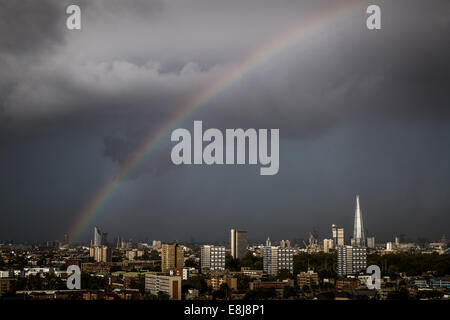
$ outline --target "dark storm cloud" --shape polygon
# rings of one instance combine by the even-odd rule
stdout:
[[[31,0],[16,1],[0,0],[0,42],[1,54],[9,54],[20,55],[24,54],[31,55],[35,55],[37,51],[48,49],[49,46],[53,46],[55,43],[63,41],[63,27],[65,20],[61,12],[64,8],[62,2],[50,0],[35,1]]]
[[[449,175],[445,142],[449,137],[450,37],[450,1],[380,1],[382,12],[382,31],[368,31],[365,27],[365,6],[309,35],[244,75],[208,102],[206,106],[180,124],[190,130],[194,119],[204,120],[204,127],[231,128],[280,128],[282,155],[279,175],[263,181],[254,168],[190,168],[173,166],[170,161],[170,142],[168,136],[132,174],[106,209],[108,217],[98,221],[111,231],[145,234],[148,225],[158,238],[169,217],[183,221],[175,233],[185,238],[199,231],[197,226],[235,223],[254,230],[255,237],[265,237],[275,213],[283,218],[276,236],[282,237],[282,231],[297,236],[295,226],[302,225],[300,234],[319,224],[322,229],[334,222],[340,223],[351,219],[351,202],[355,192],[361,192],[370,211],[382,212],[380,220],[369,214],[371,229],[380,230],[386,216],[400,217],[416,207],[426,210],[435,199],[433,213],[448,223],[445,213],[450,205],[437,191],[431,196],[427,188],[449,190],[443,179]],[[94,1],[74,1],[82,7],[82,31],[65,30],[65,1],[0,1],[0,135],[3,175],[2,193],[10,195],[1,212],[18,212],[24,218],[35,205],[47,221],[52,221],[63,209],[63,199],[70,198],[70,208],[66,208],[69,221],[54,223],[63,230],[104,182],[114,177],[116,171],[140,145],[144,143],[194,95],[202,91],[236,63],[291,26],[312,16],[323,16],[333,10],[327,1],[283,1],[255,0],[212,2],[205,0],[125,1],[98,0]],[[396,211],[384,207],[384,203],[393,204],[395,192],[404,195]],[[417,210],[406,230],[417,235],[413,225],[423,223]],[[126,227],[119,223],[125,211],[133,222]],[[20,204],[20,189],[31,199],[28,205]],[[212,227],[209,240],[222,231]],[[15,217],[8,213],[8,223],[16,225]],[[31,196],[29,185],[36,186],[37,195]],[[322,204],[321,194],[326,194],[329,204]],[[442,230],[437,228],[423,233],[429,235]]]

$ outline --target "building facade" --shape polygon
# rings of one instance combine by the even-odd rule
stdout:
[[[293,261],[294,249],[290,248],[282,248],[278,246],[263,246],[263,266],[265,274],[274,275],[278,275],[279,271],[285,269],[292,273],[293,273]]]
[[[106,246],[96,246],[92,248],[90,248],[90,256],[93,257],[96,262],[111,262],[112,260],[112,250]]]
[[[223,284],[227,284],[228,288],[233,291],[237,291],[237,278],[235,277],[231,277],[228,275],[224,275],[216,274],[211,276],[211,278],[206,281],[208,286],[212,288],[212,290],[216,291],[219,290],[221,285]]]
[[[240,259],[244,258],[247,252],[248,243],[247,238],[247,231],[239,231],[235,229],[231,229],[231,241],[230,239],[231,253],[232,257],[236,259]]]
[[[100,246],[107,245],[107,233],[102,233],[100,229],[98,227],[94,227],[94,238],[93,243],[90,243],[94,246]]]
[[[160,292],[167,294],[171,300],[181,300],[181,285],[182,281],[181,277],[177,276],[171,276],[163,275],[155,273],[147,273],[145,276],[145,290],[151,294],[156,296]]]
[[[334,248],[335,248],[338,246],[343,246],[344,244],[344,228],[338,228],[334,223],[332,226],[332,233]]]
[[[189,268],[185,268],[187,267],[183,268],[178,268],[170,269],[169,271],[169,275],[172,276],[178,276],[182,278],[182,280],[188,280],[189,274]]]
[[[370,248],[375,248],[376,244],[375,246],[375,237],[371,236],[373,237],[367,237],[367,247]]]
[[[366,248],[362,247],[344,246],[339,246],[337,250],[338,256],[338,275],[343,276],[347,275],[356,274],[363,271],[367,268],[367,253]]]
[[[324,239],[323,242],[323,252],[326,253],[330,252],[334,247],[334,243],[333,239]]]
[[[217,271],[215,270],[221,271],[225,270],[225,247],[223,246],[205,245],[201,247],[201,268],[206,270]]]
[[[184,264],[184,258],[183,247],[175,243],[171,244],[163,244],[161,254],[161,266],[162,272],[169,272],[170,269],[179,268],[183,268]]]
[[[310,289],[312,286],[318,286],[319,284],[319,278],[317,273],[311,270],[306,271],[308,272],[300,272],[300,273],[297,277],[297,281],[299,288],[303,288],[306,284]]]

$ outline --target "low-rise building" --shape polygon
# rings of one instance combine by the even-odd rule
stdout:
[[[0,296],[1,296],[10,292],[11,290],[13,281],[15,281],[15,279],[13,278],[0,278]]]
[[[233,291],[237,291],[237,278],[228,276],[229,275],[221,275],[215,274],[217,275],[212,275],[211,278],[206,281],[208,286],[209,286],[215,291],[219,290],[221,285],[225,282],[227,284],[229,289]]]
[[[182,278],[179,276],[169,276],[164,274],[154,273],[147,273],[145,276],[145,290],[156,296],[160,292],[166,293],[172,300],[181,300],[181,292]]]
[[[336,290],[341,291],[346,291],[353,290],[359,287],[360,286],[360,282],[359,279],[355,278],[340,278],[336,280]]]
[[[311,288],[313,286],[318,286],[319,284],[319,278],[317,273],[312,270],[310,270],[306,272],[301,272],[297,277],[297,281],[299,288],[303,288],[305,285]]]
[[[182,278],[182,280],[187,280],[189,276],[189,268],[185,268],[187,267],[183,268],[174,268],[169,270],[169,275],[172,276],[178,276]]]

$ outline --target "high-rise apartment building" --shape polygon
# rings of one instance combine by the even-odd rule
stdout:
[[[201,268],[213,271],[220,270],[225,270],[225,247],[223,246],[205,245],[201,247]]]
[[[365,270],[367,267],[367,253],[365,247],[344,246],[340,246],[337,248],[338,256],[338,275],[342,276],[347,275],[355,274]]]
[[[232,257],[236,259],[240,259],[244,258],[247,252],[248,243],[247,238],[247,231],[239,231],[235,229],[231,229],[231,239],[230,243],[231,249],[231,253]]]
[[[167,272],[171,269],[176,268],[182,268],[184,265],[184,258],[183,247],[175,243],[171,244],[163,244],[161,254],[161,266],[162,272]]]
[[[343,246],[344,244],[344,228],[338,228],[334,223],[332,226],[332,230],[333,244],[335,248],[338,246]]]
[[[359,195],[356,195],[356,204],[354,220],[354,230],[352,242],[352,246],[361,247],[365,247],[366,245],[366,241],[364,233],[364,228],[361,210],[360,209]]]
[[[289,270],[289,272],[293,273],[293,261],[294,249],[290,248],[282,248],[278,246],[263,246],[263,264],[264,272],[270,275],[277,275],[280,270],[285,269]]]
[[[91,248],[91,256],[93,256],[96,262],[111,262],[112,260],[112,250],[106,246],[96,246],[93,248]]]

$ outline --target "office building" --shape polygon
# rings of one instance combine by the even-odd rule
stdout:
[[[239,231],[235,229],[231,229],[231,239],[230,243],[231,249],[231,253],[232,257],[236,259],[240,259],[244,258],[247,252],[248,243],[247,240],[247,231]]]
[[[366,241],[364,233],[364,228],[361,209],[360,208],[359,195],[356,195],[356,204],[354,220],[354,230],[352,242],[352,246],[359,247],[365,247],[366,245]]]
[[[101,246],[102,244],[102,235],[100,229],[98,227],[94,227],[94,239],[93,246]]]
[[[107,245],[107,236],[108,234],[103,232],[102,234],[101,230],[97,227],[94,227],[94,240],[95,241],[91,242],[92,246],[100,246]]]
[[[290,240],[281,240],[280,243],[280,247],[282,248],[291,247],[291,245]]]
[[[182,268],[184,265],[184,258],[183,247],[175,243],[171,244],[163,244],[161,254],[161,266],[162,272],[167,272],[171,269],[176,268]]]
[[[375,237],[367,237],[367,247],[370,248],[375,248]]]
[[[394,241],[396,249],[397,248],[401,247],[400,246],[400,238],[399,237],[395,237]]]
[[[265,273],[271,275],[277,275],[281,270],[285,269],[292,273],[293,273],[293,260],[294,250],[291,248],[282,248],[278,246],[263,246],[263,268]]]
[[[156,296],[160,292],[167,294],[171,300],[181,300],[181,289],[182,281],[181,277],[177,276],[172,276],[164,275],[156,273],[147,273],[145,276],[145,290],[151,294]]]
[[[365,271],[367,267],[367,253],[366,248],[362,247],[344,246],[340,246],[337,248],[338,256],[338,275],[343,276],[347,275],[356,274],[362,271]]]
[[[220,270],[225,270],[225,247],[223,246],[205,245],[201,247],[201,266],[202,270],[204,269],[213,271]]]

